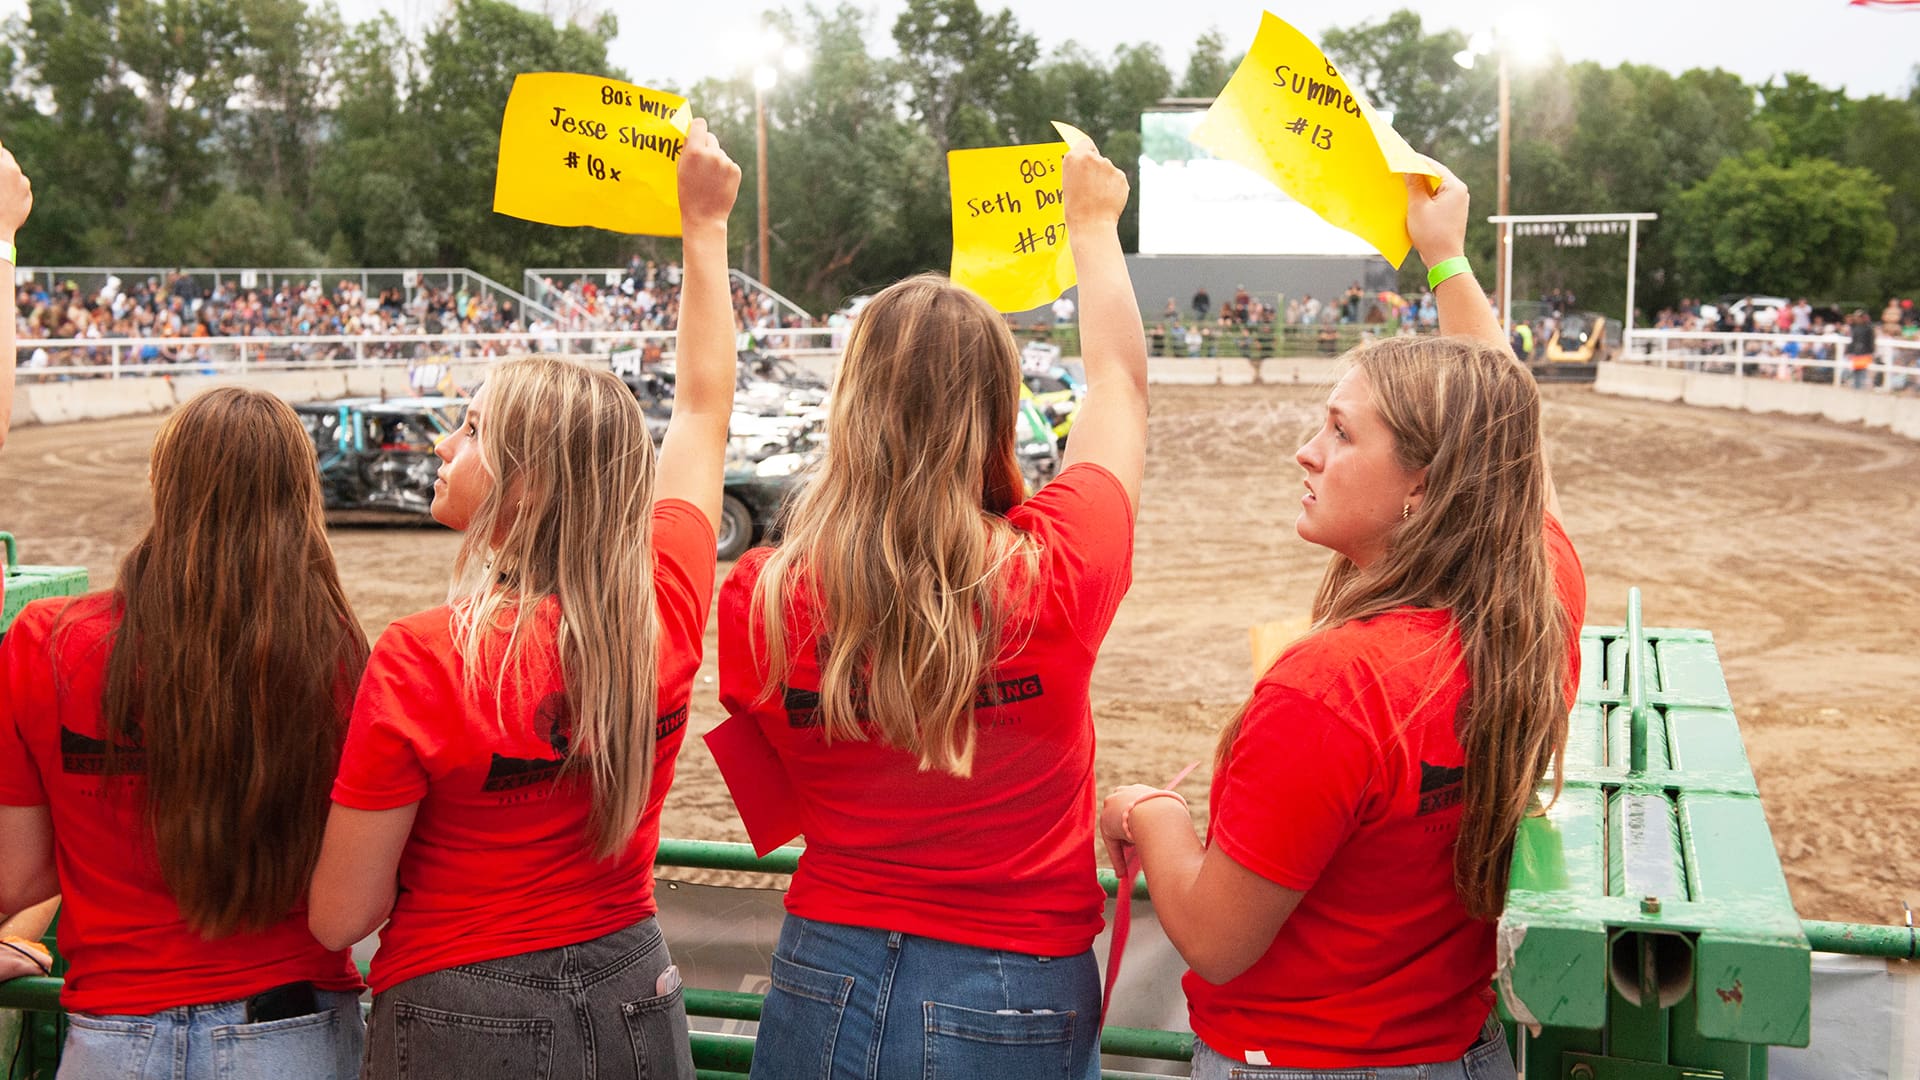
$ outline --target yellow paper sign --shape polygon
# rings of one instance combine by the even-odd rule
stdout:
[[[1066,142],[1017,146],[949,151],[948,157],[954,243],[950,277],[958,284],[976,291],[1000,312],[1020,312],[1048,304],[1078,282],[1067,236],[1061,185],[1061,163],[1069,148]],[[1068,125],[1054,122],[1064,138],[1076,145],[1089,137]]]
[[[1271,13],[1263,13],[1258,34],[1240,66],[1193,133],[1193,141],[1218,157],[1247,166],[1334,225],[1360,236],[1398,268],[1412,245],[1405,223],[1407,205],[1403,174],[1440,175],[1437,166],[1409,146],[1346,81],[1310,39]]]
[[[556,226],[595,226],[619,232],[666,236],[681,236],[676,165],[690,118],[685,98],[619,81],[577,73],[527,73],[517,76],[503,117],[493,211]]]

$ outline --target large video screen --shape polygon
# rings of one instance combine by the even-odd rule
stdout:
[[[1367,255],[1373,251],[1362,239],[1330,224],[1261,177],[1236,163],[1217,159],[1191,141],[1191,135],[1205,113],[1195,110],[1144,112],[1141,119],[1139,250],[1142,254],[1187,255],[1196,254]]]

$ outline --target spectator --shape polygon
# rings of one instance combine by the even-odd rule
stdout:
[[[1866,389],[1871,383],[1871,365],[1873,361],[1876,344],[1875,328],[1866,310],[1856,310],[1851,319],[1851,328],[1848,352],[1852,384],[1855,389]]]
[[[1196,319],[1204,320],[1211,309],[1211,299],[1205,287],[1201,286],[1194,294],[1191,303],[1192,309]]]

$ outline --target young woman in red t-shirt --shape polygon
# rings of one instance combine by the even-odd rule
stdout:
[[[1408,230],[1435,278],[1443,339],[1394,338],[1353,351],[1318,432],[1295,455],[1307,477],[1297,532],[1334,553],[1314,604],[1314,630],[1277,659],[1220,741],[1204,846],[1177,796],[1140,785],[1117,790],[1103,805],[1102,834],[1118,848],[1137,847],[1164,931],[1193,969],[1184,982],[1197,1043],[1193,1076],[1205,1079],[1317,1076],[1316,1070],[1477,1080],[1515,1074],[1490,1013],[1494,942],[1515,832],[1549,766],[1564,750],[1586,594],[1577,558],[1562,529],[1542,440],[1538,388],[1507,348],[1484,295],[1463,264],[1468,192],[1450,172],[1437,192],[1410,176]]]
[[[60,891],[64,898],[59,944],[70,965],[61,997],[71,1017],[61,1077],[205,1079],[241,1075],[334,1080],[357,1072],[364,1031],[357,999],[362,983],[346,952],[326,949],[308,931],[304,900],[325,820],[326,800],[368,645],[342,594],[327,537],[312,443],[294,410],[267,393],[230,387],[210,390],[179,408],[160,429],[151,458],[153,521],[122,561],[114,589],[74,599],[45,599],[26,605],[0,642],[0,910],[17,912]]]
[[[1143,468],[1146,416],[1144,336],[1116,231],[1128,190],[1124,175],[1089,146],[1067,154],[1063,167],[1064,210],[1078,272],[1087,391],[1058,477],[1029,498],[1014,453],[1021,379],[1018,351],[1004,319],[979,297],[936,275],[917,276],[881,292],[855,319],[833,393],[826,459],[792,512],[781,547],[744,556],[724,588],[720,605],[721,699],[734,719],[771,746],[807,844],[792,882],[753,1059],[755,1077],[1097,1076],[1100,999],[1091,943],[1103,920],[1094,854],[1093,729],[1087,696],[1094,656],[1130,580],[1133,517]]]
[[[458,430],[442,442],[432,511],[439,521],[465,532],[447,605],[395,621],[375,646],[356,704],[313,889],[312,930],[324,942],[346,946],[387,920],[369,978],[375,995],[364,1078],[693,1077],[679,978],[655,922],[652,871],[661,805],[673,778],[710,603],[734,368],[733,319],[728,305],[726,224],[741,174],[700,120],[693,121],[677,164],[687,272],[673,415],[657,459],[637,400],[611,371],[546,356],[495,365]]]

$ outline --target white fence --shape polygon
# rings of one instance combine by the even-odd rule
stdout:
[[[1684,370],[1793,381],[1817,382],[1837,386],[1846,385],[1855,377],[1847,353],[1849,337],[1838,334],[1725,333],[1675,330],[1635,330],[1618,362],[1651,364],[1662,368],[1679,367]],[[1920,386],[1920,340],[1897,339],[1881,335],[1872,362],[1860,379],[1866,386],[1889,391]]]
[[[88,378],[117,378],[192,374],[223,375],[256,372],[398,367],[454,361],[482,361],[539,352],[605,359],[615,352],[657,345],[665,356],[672,356],[678,336],[672,331],[552,331],[484,334],[323,335],[183,338],[22,339],[17,345],[21,354],[17,377],[23,382]],[[783,357],[825,356],[836,352],[846,331],[832,328],[760,329],[741,335],[740,345]]]

